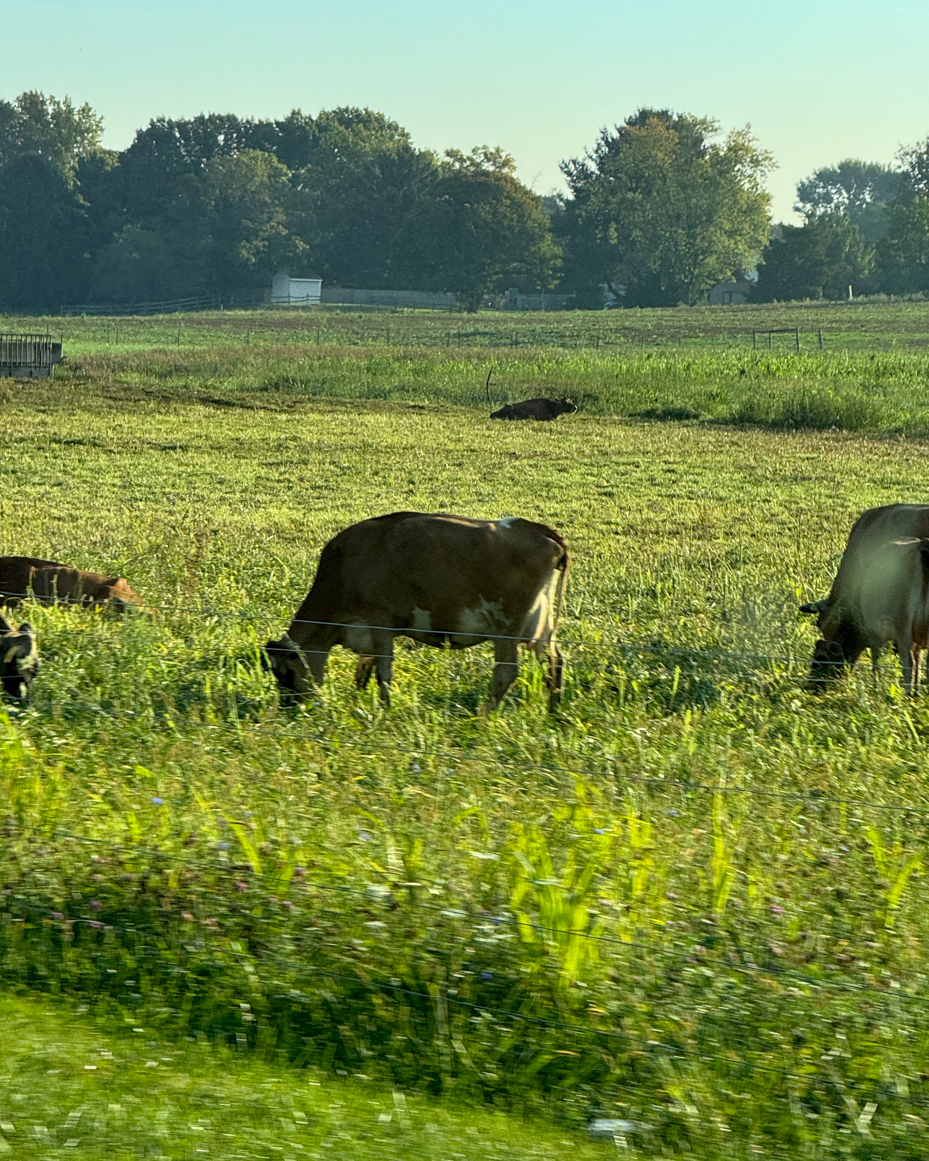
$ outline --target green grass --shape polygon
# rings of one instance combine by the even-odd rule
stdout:
[[[504,392],[569,389],[583,409],[555,424],[495,425],[481,400],[488,359],[481,351],[228,346],[86,352],[51,383],[3,384],[0,414],[0,553],[37,553],[124,575],[159,613],[123,619],[30,607],[44,661],[31,708],[12,712],[0,738],[0,970],[11,985],[66,994],[166,1039],[199,1036],[248,1048],[269,1069],[283,1058],[331,1074],[338,1069],[458,1101],[536,1112],[579,1130],[592,1116],[617,1116],[652,1125],[651,1149],[707,1156],[922,1157],[929,1107],[926,971],[929,923],[921,901],[929,808],[923,754],[929,723],[925,702],[905,703],[891,657],[877,683],[861,672],[814,698],[802,682],[815,633],[796,605],[825,594],[852,519],[869,504],[922,499],[923,355],[777,356],[677,349],[660,352],[517,350],[494,356]],[[308,588],[322,544],[347,523],[398,508],[543,518],[565,532],[574,556],[564,626],[569,680],[560,714],[548,716],[540,676],[529,663],[499,714],[476,715],[491,676],[488,651],[399,650],[393,710],[351,689],[351,658],[335,656],[325,688],[302,712],[283,711],[257,657],[261,642],[281,630]],[[785,402],[805,384],[834,409],[786,426]],[[633,417],[649,410],[699,410],[701,421]]]
[[[593,1161],[616,1152],[613,1143],[595,1145],[539,1123],[427,1100],[379,1085],[364,1077],[342,1079],[315,1068],[297,1070],[251,1059],[223,1046],[159,1040],[139,1027],[118,1032],[82,1017],[63,1005],[11,997],[0,999],[0,1157],[37,1160],[60,1156],[76,1159],[193,1158],[202,1155],[253,1161],[283,1161],[334,1156],[350,1161],[430,1161],[457,1156],[465,1161],[533,1161],[571,1153],[582,1161]]]

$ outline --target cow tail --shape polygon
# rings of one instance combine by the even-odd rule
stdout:
[[[560,570],[560,574],[557,584],[552,619],[552,636],[554,637],[557,631],[561,615],[569,568],[569,554],[563,540],[559,540],[563,550],[561,558],[556,567]]]

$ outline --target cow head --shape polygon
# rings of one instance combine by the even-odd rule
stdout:
[[[847,660],[846,656],[841,644],[837,640],[827,641],[821,638],[815,644],[811,667],[810,679],[814,686],[822,687],[840,674]]]
[[[139,607],[142,602],[130,587],[125,579],[118,576],[114,576],[100,581],[84,580],[82,603],[94,605],[106,605],[115,612],[124,613],[128,607]]]
[[[565,414],[574,413],[577,411],[577,407],[572,400],[566,397],[563,397],[554,402],[559,414]]]
[[[39,669],[39,661],[34,628],[28,623],[21,623],[16,631],[0,616],[0,682],[7,697],[24,700],[28,697],[29,688]]]
[[[310,667],[302,650],[286,633],[281,639],[268,641],[264,647],[269,666],[280,688],[283,701],[298,702],[309,693],[312,687]]]

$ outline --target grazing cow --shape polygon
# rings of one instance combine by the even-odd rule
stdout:
[[[553,421],[560,414],[573,413],[577,411],[577,407],[570,399],[563,397],[560,399],[536,398],[513,404],[506,404],[498,410],[491,413],[490,418],[504,420],[516,420],[531,419],[541,421]]]
[[[841,616],[850,595],[857,592],[861,568],[869,559],[875,548],[898,539],[929,537],[929,505],[893,504],[867,510],[858,517],[852,528],[834,581],[829,594],[825,599],[801,605],[800,612],[818,615],[821,629],[830,611],[835,608],[837,616]]]
[[[836,673],[843,664],[853,665],[864,649],[870,649],[875,672],[881,649],[890,641],[894,642],[902,666],[904,687],[908,695],[918,687],[920,653],[926,649],[929,629],[929,537],[896,540],[875,546],[855,570],[855,591],[844,594],[843,615],[828,617],[822,628],[823,637],[816,642],[812,667],[813,680],[822,681]]]
[[[29,623],[21,623],[16,630],[0,615],[0,683],[6,696],[24,701],[28,696],[29,688],[39,669],[40,664],[36,644],[35,631]]]
[[[568,568],[568,554],[562,535],[547,526],[520,518],[487,521],[455,516],[401,512],[362,521],[345,529],[323,547],[313,585],[283,638],[268,642],[265,648],[276,679],[288,697],[300,699],[310,691],[311,680],[321,684],[329,652],[336,643],[360,655],[355,681],[362,689],[375,671],[382,703],[389,706],[394,637],[405,636],[425,645],[465,648],[491,639],[494,643],[495,666],[488,708],[496,708],[518,673],[517,645],[525,645],[548,663],[546,681],[553,705],[562,686],[562,658],[554,642]]]
[[[929,538],[929,505],[893,504],[867,510],[858,517],[852,528],[828,597],[801,606],[801,612],[816,615],[821,637],[814,648],[813,676],[818,683],[838,674],[844,664],[853,665],[865,648],[869,647],[862,611],[862,591],[875,558],[890,544],[898,540]]]
[[[31,594],[43,604],[78,604],[84,607],[106,605],[121,613],[131,605],[138,606],[142,602],[123,578],[78,570],[62,563],[35,558],[10,556],[0,558],[0,604],[15,606]]]

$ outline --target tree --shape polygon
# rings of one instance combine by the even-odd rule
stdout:
[[[560,250],[552,239],[550,223],[541,199],[515,177],[515,162],[502,149],[483,146],[465,154],[456,150],[447,150],[432,196],[428,237],[434,269],[431,285],[455,292],[468,311],[477,310],[485,293],[513,286],[549,288],[554,285],[560,262]]]
[[[663,110],[642,109],[613,131],[603,129],[595,146],[582,157],[561,163],[570,191],[564,226],[570,276],[579,289],[603,283],[624,291],[624,302],[634,306],[671,305],[698,302],[715,282],[752,267],[764,244],[769,228],[769,197],[762,183],[773,159],[759,147],[748,129],[732,131],[721,143],[712,140],[719,127],[714,120]]]
[[[765,301],[786,301],[802,299],[841,299],[847,296],[849,285],[860,287],[865,283],[872,269],[874,255],[861,230],[846,212],[832,212],[810,217],[803,226],[778,226],[758,268],[757,297]]]
[[[81,159],[93,155],[99,148],[103,125],[102,118],[86,103],[76,108],[67,96],[62,101],[38,91],[29,91],[21,94],[11,102],[0,100],[0,168],[22,154],[38,154],[70,180]]]
[[[308,247],[314,271],[330,282],[354,286],[406,288],[424,285],[423,223],[427,200],[438,176],[438,162],[432,153],[416,150],[406,131],[383,115],[367,109],[342,108],[323,112],[314,120],[296,111],[284,122],[278,122],[280,155],[300,164],[292,176],[295,191],[293,229]]]
[[[898,156],[903,165],[908,194],[912,196],[929,196],[929,136],[923,141],[901,150]]]
[[[33,312],[57,311],[61,303],[83,295],[89,265],[85,256],[85,211],[79,195],[59,168],[48,158],[35,153],[25,153],[9,161],[0,168],[0,304],[10,309]]]
[[[273,273],[290,262],[302,260],[305,246],[288,231],[288,205],[291,193],[289,170],[271,154],[253,150],[245,150],[233,156],[218,156],[206,164],[201,186],[204,250],[207,273],[212,290],[222,297],[241,289],[255,289],[269,281]]]
[[[899,169],[855,159],[845,159],[833,167],[820,168],[805,180],[798,183],[796,209],[808,219],[826,214],[845,213],[853,223],[860,228],[867,242],[873,245],[886,233],[889,221],[888,208],[898,195],[904,178]]]
[[[878,245],[877,257],[880,285],[889,293],[916,293],[929,291],[929,197],[919,194],[908,200],[900,200],[891,208],[888,232]]]

